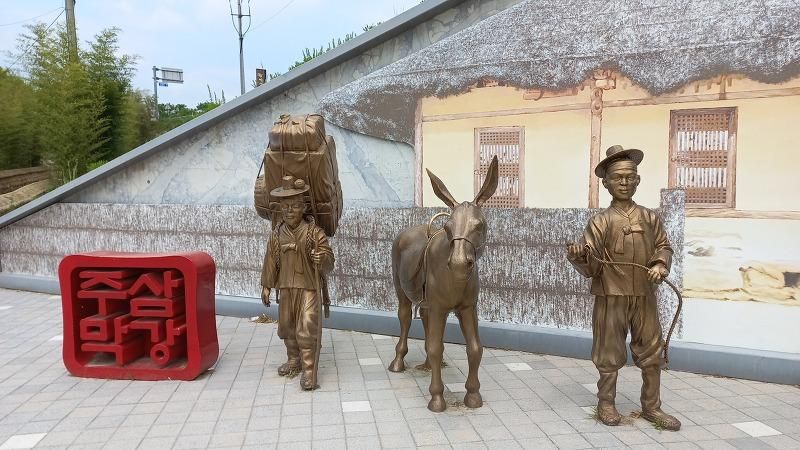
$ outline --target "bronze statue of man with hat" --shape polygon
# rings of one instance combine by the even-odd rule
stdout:
[[[304,194],[309,191],[309,187],[304,180],[287,175],[283,177],[281,186],[270,192],[271,197],[280,200],[281,218],[274,226],[269,240],[262,270],[262,301],[265,306],[270,306],[270,289],[276,289],[279,306],[278,335],[286,344],[288,361],[278,368],[278,374],[282,376],[301,374],[300,384],[303,390],[317,389],[317,375],[320,344],[322,297],[320,288],[322,276],[330,272],[334,264],[334,256],[324,231],[307,217],[307,203]]]
[[[592,321],[593,335],[592,360],[599,371],[597,412],[600,420],[607,425],[618,425],[622,419],[615,405],[617,373],[627,362],[626,337],[630,330],[633,361],[641,370],[643,382],[641,393],[642,417],[663,429],[678,430],[681,424],[679,420],[661,410],[660,391],[660,376],[664,344],[654,291],[654,283],[659,283],[668,275],[673,253],[660,218],[656,213],[635,203],[632,198],[640,182],[637,167],[644,157],[642,151],[615,145],[607,149],[607,156],[597,166],[594,171],[613,198],[609,207],[591,218],[584,231],[581,243],[568,245],[568,259],[578,272],[592,279],[591,292],[595,297]],[[632,263],[648,267],[647,271],[619,263]]]

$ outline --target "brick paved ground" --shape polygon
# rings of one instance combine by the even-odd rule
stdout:
[[[591,362],[518,352],[485,349],[480,376],[485,407],[471,411],[455,404],[462,396],[466,359],[463,346],[447,344],[444,376],[451,405],[445,414],[433,414],[426,409],[429,375],[417,369],[394,375],[385,369],[393,357],[395,338],[351,332],[325,330],[320,373],[322,388],[312,393],[300,391],[297,378],[290,380],[276,376],[276,369],[286,356],[273,324],[256,324],[244,319],[218,317],[221,357],[214,369],[193,382],[147,382],[82,379],[68,376],[61,362],[61,314],[59,297],[0,289],[0,448],[201,448],[214,447],[362,449],[393,448],[579,448],[602,447],[660,448],[800,448],[800,388],[676,372],[664,373],[662,390],[666,409],[680,412],[683,428],[680,432],[658,431],[642,419],[631,419],[629,425],[607,428],[590,418],[596,374]],[[640,382],[637,368],[623,369],[617,398],[621,412],[628,414],[637,410]],[[407,365],[423,362],[422,342],[412,340]]]

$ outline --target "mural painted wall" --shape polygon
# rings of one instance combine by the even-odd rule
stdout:
[[[684,338],[689,341],[800,353],[798,274],[800,233],[800,177],[795,176],[800,157],[794,123],[800,113],[800,12],[793,0],[776,0],[755,8],[745,2],[655,0],[647,3],[545,2],[525,0],[454,35],[337,90],[319,102],[328,120],[360,133],[415,145],[415,205],[439,205],[424,179],[424,168],[448,179],[473,171],[449,187],[461,198],[472,196],[492,153],[501,155],[499,197],[495,203],[499,207],[595,207],[609,204],[609,196],[590,172],[611,144],[645,150],[637,202],[650,207],[658,205],[660,189],[677,186],[685,188],[687,198],[685,292],[696,300],[687,302]]]
[[[472,198],[481,174],[481,150],[504,155],[503,201],[534,209],[496,209],[488,214],[498,223],[498,254],[519,262],[518,271],[503,279],[507,260],[489,257],[482,269],[497,287],[521,285],[532,301],[490,289],[484,319],[584,329],[589,311],[576,294],[585,295],[586,289],[562,260],[562,247],[573,223],[584,223],[590,205],[604,205],[609,200],[589,175],[593,163],[610,143],[641,147],[648,153],[641,168],[643,181],[636,201],[651,207],[659,206],[659,190],[670,186],[670,125],[673,111],[694,108],[736,108],[735,204],[728,208],[686,210],[684,254],[676,276],[685,277],[686,302],[680,336],[687,341],[800,353],[800,309],[797,305],[798,212],[797,141],[792,132],[800,106],[800,17],[795,0],[774,0],[754,8],[751,3],[710,0],[655,0],[648,2],[543,2],[536,0],[468,0],[291,89],[93,185],[68,199],[69,204],[48,208],[0,232],[3,272],[51,276],[63,253],[97,248],[162,250],[205,247],[219,260],[221,293],[254,296],[264,224],[252,212],[252,185],[271,121],[281,113],[322,112],[329,133],[336,137],[351,235],[341,234],[362,246],[349,256],[357,273],[337,273],[338,304],[387,310],[393,306],[387,279],[369,281],[376,270],[385,277],[387,259],[369,250],[379,244],[384,254],[397,227],[432,211],[409,206],[436,206],[423,174],[426,166],[444,178],[456,198]],[[378,211],[393,220],[389,229],[371,219],[363,208],[402,208]],[[522,246],[538,249],[550,266],[522,260]],[[565,282],[537,292],[538,283]],[[720,76],[719,70],[751,77]],[[522,234],[527,240],[521,247],[513,240]],[[620,74],[597,69],[614,67]]]
[[[690,83],[656,98],[621,75],[613,74],[613,89],[604,90],[600,123],[600,150],[615,144],[644,150],[645,158],[638,170],[642,178],[636,201],[647,206],[658,205],[660,190],[679,182],[676,176],[670,183],[670,164],[681,163],[670,148],[680,144],[672,141],[671,116],[675,112],[735,110],[729,144],[734,145],[733,178],[728,179],[727,189],[733,189],[733,205],[711,208],[687,205],[684,294],[688,297],[684,338],[691,341],[783,351],[800,351],[800,345],[786,342],[786,336],[798,336],[794,322],[800,319],[800,228],[800,180],[796,173],[800,158],[794,123],[800,115],[800,77],[778,84],[766,84],[733,75]],[[420,101],[417,147],[424,167],[438,174],[479,172],[475,154],[485,150],[475,135],[486,130],[522,128],[520,146],[525,156],[519,160],[522,205],[529,207],[586,207],[590,191],[590,143],[592,134],[591,81],[573,89],[555,92],[518,89],[489,81],[462,94],[443,98],[427,97]],[[474,180],[464,177],[450,188],[463,198],[474,195]],[[440,202],[426,185],[421,198],[425,206],[436,206]],[[600,207],[611,202],[608,193],[600,185],[598,198]],[[702,142],[710,133],[695,133],[696,145],[717,145]],[[751,322],[745,333],[734,323]],[[700,180],[710,186],[715,180]],[[704,168],[694,174],[700,177]]]
[[[777,0],[761,4],[707,0],[657,0],[646,2],[548,2],[521,0],[516,4],[441,41],[326,95],[319,103],[327,119],[347,129],[388,140],[415,145],[415,204],[435,205],[423,177],[425,167],[448,179],[461,173],[456,195],[469,198],[491,152],[501,154],[500,206],[577,207],[606,205],[609,199],[589,172],[610,143],[645,149],[646,154],[637,201],[650,207],[657,205],[659,190],[677,183],[687,188],[686,292],[704,299],[687,305],[686,339],[772,350],[800,352],[800,333],[795,325],[800,317],[796,295],[797,237],[800,230],[800,179],[795,174],[799,156],[793,128],[800,109],[800,13],[794,0]],[[749,324],[745,333],[729,324]],[[698,204],[723,204],[716,208],[697,208]],[[471,165],[474,176],[462,175]]]

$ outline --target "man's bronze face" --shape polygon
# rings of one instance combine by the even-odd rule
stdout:
[[[293,228],[300,224],[303,218],[303,215],[305,211],[305,204],[301,196],[294,197],[281,199],[280,204],[284,220],[289,226]]]
[[[606,176],[603,180],[603,184],[615,200],[631,200],[636,191],[640,180],[635,163],[628,161],[622,161],[618,163],[612,163],[607,172]]]

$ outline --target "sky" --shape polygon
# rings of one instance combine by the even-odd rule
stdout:
[[[240,95],[238,35],[232,23],[228,0],[76,0],[75,13],[79,41],[83,44],[104,28],[120,28],[119,39],[120,53],[138,56],[133,84],[135,88],[153,92],[152,66],[183,69],[185,82],[158,88],[159,102],[182,103],[192,106],[209,99],[208,87],[219,97],[223,92],[228,100]],[[265,67],[269,73],[285,72],[292,63],[301,58],[303,48],[325,46],[333,38],[342,38],[351,31],[361,33],[364,25],[385,21],[419,4],[421,0],[250,0],[251,27],[244,40],[245,79],[247,91],[251,90],[256,67]],[[16,59],[9,53],[17,51],[17,37],[25,31],[25,25],[37,22],[49,23],[64,23],[63,0],[0,0],[0,66],[9,67]],[[248,0],[242,0],[243,12],[247,12]],[[236,0],[231,0],[235,12]],[[19,69],[18,64],[11,69]]]

